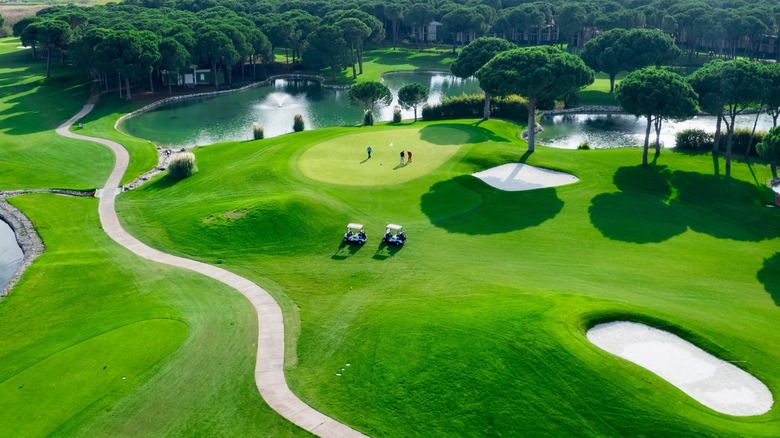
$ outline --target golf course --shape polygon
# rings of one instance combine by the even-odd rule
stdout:
[[[635,321],[670,332],[761,380],[777,399],[780,386],[780,210],[771,207],[770,166],[758,161],[735,160],[727,179],[722,158],[665,149],[648,167],[641,166],[641,149],[563,150],[538,145],[531,155],[519,133],[526,127],[503,120],[458,119],[325,128],[260,140],[223,143],[194,148],[198,172],[177,182],[162,174],[114,199],[119,220],[127,232],[151,248],[228,270],[264,288],[278,304],[284,317],[284,372],[291,391],[309,406],[365,435],[378,437],[433,436],[776,436],[780,426],[778,403],[762,415],[732,416],[709,409],[654,373],[596,347],[585,335],[592,326],[613,321]],[[47,248],[0,304],[0,426],[8,436],[308,436],[264,403],[254,379],[259,330],[265,319],[238,291],[202,275],[139,258],[104,234],[98,212],[99,199],[28,193],[6,199],[31,219]],[[84,75],[57,64],[48,80],[40,63],[31,64],[18,39],[0,39],[0,190],[58,188],[90,190],[102,187],[116,162],[112,152],[99,144],[59,137],[54,129],[77,113],[91,96]],[[130,165],[120,182],[127,183],[156,164],[153,144],[113,131],[114,121],[136,105],[104,94],[74,133],[113,140],[128,149]],[[574,175],[577,183],[533,190],[505,191],[488,185],[471,174],[515,162]],[[387,223],[403,224],[409,238],[402,247],[380,243]],[[365,224],[366,244],[353,247],[342,242],[347,223]],[[414,59],[392,59],[384,69],[415,68]],[[413,163],[399,163],[401,150],[413,152]]]

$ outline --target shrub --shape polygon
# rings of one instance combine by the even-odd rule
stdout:
[[[752,128],[736,128],[734,131],[732,141],[732,153],[744,155],[747,150],[748,145],[751,139]],[[758,156],[755,148],[757,144],[761,142],[766,133],[761,131],[756,131],[752,136],[751,156]],[[726,144],[726,135],[721,135],[721,149],[725,150]]]
[[[469,95],[463,94],[463,95],[451,97],[445,97],[440,104],[432,105],[424,105],[422,111],[422,117],[426,120],[437,120],[459,118],[481,118],[483,114],[484,100],[484,95],[479,94]],[[491,116],[515,121],[526,122],[528,113],[526,100],[519,96],[514,95],[505,97],[494,97],[491,101]]]
[[[402,120],[402,115],[400,106],[396,105],[393,110],[393,122],[396,123],[400,123]]]
[[[675,143],[675,147],[682,150],[694,151],[711,150],[714,142],[714,135],[700,129],[686,129],[676,133]]]
[[[372,126],[373,124],[373,113],[371,109],[367,109],[364,113],[364,125],[367,126]]]
[[[194,154],[187,152],[175,154],[171,159],[168,168],[168,176],[173,179],[178,180],[183,179],[192,175],[197,171]]]
[[[589,150],[591,149],[588,142],[586,141],[578,145],[577,149],[580,150]]]
[[[293,128],[294,132],[300,132],[304,130],[304,123],[303,116],[300,114],[295,114],[294,119]]]
[[[264,130],[262,125],[256,122],[255,121],[252,125],[253,135],[255,140],[263,139],[264,137]]]

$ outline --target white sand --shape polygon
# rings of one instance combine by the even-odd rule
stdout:
[[[764,414],[770,410],[773,404],[773,397],[767,386],[750,374],[732,364],[717,358],[673,334],[638,323],[623,321],[595,325],[587,333],[588,340],[604,350],[628,360],[649,370],[666,380],[702,404],[721,413],[737,416],[748,416]]]
[[[536,167],[520,163],[509,163],[472,174],[476,177],[495,188],[507,191],[520,191],[559,186],[574,183],[580,180],[576,177],[569,174]]]

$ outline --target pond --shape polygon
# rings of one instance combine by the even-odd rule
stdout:
[[[362,124],[363,110],[347,102],[347,91],[322,88],[318,82],[302,80],[276,80],[273,85],[258,87],[239,92],[210,97],[194,98],[163,106],[124,121],[120,127],[122,131],[134,136],[147,139],[161,146],[180,147],[211,144],[216,142],[252,139],[251,125],[255,121],[263,125],[265,137],[272,137],[291,132],[295,114],[302,113],[306,129]],[[393,108],[397,103],[397,92],[403,85],[416,82],[429,86],[430,92],[429,103],[439,103],[443,96],[482,93],[475,78],[461,79],[444,72],[405,72],[385,74],[383,81],[393,93],[394,99],[391,105],[380,110],[377,115],[377,121],[391,121]],[[413,118],[413,111],[403,111],[403,119]]]
[[[1,291],[12,277],[23,261],[23,253],[18,245],[13,231],[6,222],[0,220],[0,289]]]
[[[540,123],[545,130],[536,137],[539,144],[566,149],[576,149],[582,142],[588,142],[590,147],[595,149],[639,146],[643,145],[646,127],[646,119],[639,119],[631,115],[619,114],[566,114],[568,115],[542,116]],[[697,116],[692,119],[680,122],[664,121],[661,132],[660,141],[663,147],[674,147],[676,132],[687,129],[702,129],[708,132],[714,133],[717,119],[713,116]],[[738,115],[736,122],[737,127],[752,129],[755,119],[755,115]],[[759,119],[756,131],[768,131],[772,126],[772,118],[762,113]],[[654,128],[651,132],[651,142],[655,140]],[[721,127],[725,133],[725,123]]]

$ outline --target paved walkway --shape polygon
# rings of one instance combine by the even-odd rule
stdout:
[[[258,314],[258,337],[257,360],[255,368],[255,380],[262,397],[271,408],[293,423],[318,436],[344,438],[366,436],[310,407],[293,394],[287,385],[284,373],[284,327],[281,309],[269,293],[249,280],[220,268],[161,252],[144,244],[129,234],[122,228],[115,210],[115,197],[120,191],[120,183],[129,163],[129,154],[121,145],[113,141],[76,134],[69,131],[71,125],[91,111],[99,96],[93,96],[80,112],[64,123],[56,130],[59,135],[75,139],[89,141],[104,145],[114,152],[116,159],[115,166],[99,196],[99,216],[103,229],[114,241],[143,258],[165,264],[191,270],[215,279],[237,290],[251,302]]]

